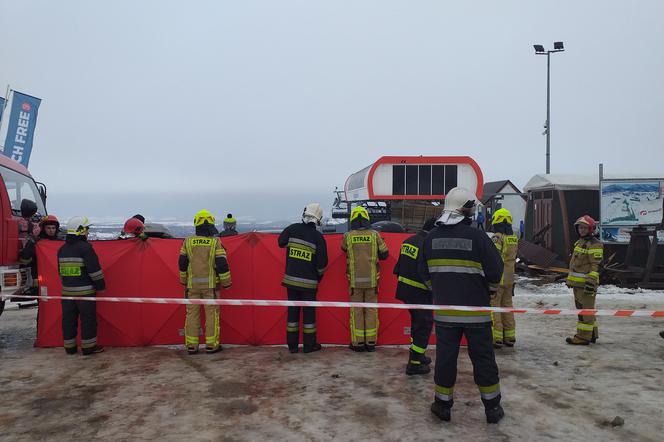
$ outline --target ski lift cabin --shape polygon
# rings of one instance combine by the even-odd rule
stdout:
[[[382,221],[391,221],[399,223],[409,230],[418,230],[427,218],[440,215],[440,204],[449,190],[460,185],[475,192],[478,198],[482,197],[483,184],[483,175],[478,165],[472,158],[465,156],[383,156],[374,163],[350,175],[345,183],[343,191],[337,191],[337,197],[333,210],[333,218],[347,218],[352,207],[360,205],[366,207],[369,212],[372,223]]]

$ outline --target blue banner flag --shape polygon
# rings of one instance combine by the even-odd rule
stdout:
[[[11,103],[11,110],[7,118],[8,128],[4,146],[2,153],[27,167],[32,149],[34,132],[37,118],[38,110],[41,101],[42,100],[13,90],[13,95]]]
[[[4,98],[0,97],[0,126],[1,128],[2,117],[6,100]]]

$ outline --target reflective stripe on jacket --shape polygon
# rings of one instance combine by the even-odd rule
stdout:
[[[361,228],[348,231],[344,235],[341,247],[347,256],[347,276],[351,288],[374,288],[378,286],[378,282],[380,275],[380,269],[378,261],[386,259],[389,252],[386,244],[378,232],[371,229],[365,229]]]
[[[99,262],[98,257],[92,246],[84,237],[68,235],[67,239],[57,252],[58,262],[58,269],[62,284],[62,296],[87,296],[95,294],[97,291],[105,289],[105,284],[104,275]]]
[[[186,284],[187,288],[215,288],[220,281],[223,287],[230,287],[231,283],[231,276],[228,264],[225,250],[218,237],[197,236],[193,236],[185,239],[181,247],[179,260],[180,280],[182,284]]]
[[[418,269],[421,277],[431,285],[434,305],[478,306],[490,306],[489,285],[495,290],[502,277],[503,263],[496,247],[484,232],[470,226],[470,219],[466,218],[458,224],[450,225],[438,224],[424,240],[418,259]],[[456,324],[487,323],[491,321],[490,313],[443,310],[435,311],[434,319],[439,322]]]
[[[424,240],[428,232],[420,231],[419,233],[404,240],[401,247],[399,257],[393,271],[397,278],[396,298],[407,303],[426,303],[430,304],[432,302],[431,293],[419,273],[417,260]]]
[[[310,291],[315,291],[328,265],[327,246],[324,237],[316,228],[314,223],[305,223],[301,222],[290,225],[282,231],[278,238],[278,244],[280,248],[286,248],[286,265],[282,285],[296,289]]]
[[[567,279],[567,284],[573,287],[584,287],[587,283],[595,287],[599,286],[599,265],[603,258],[603,245],[597,238],[590,236],[591,237],[581,238],[576,241],[571,259],[570,260],[569,273]]]
[[[508,286],[514,283],[514,276],[516,260],[518,249],[518,238],[514,235],[507,235],[499,232],[494,234],[492,239],[502,258],[504,267],[503,270],[503,276],[500,282],[500,286]]]

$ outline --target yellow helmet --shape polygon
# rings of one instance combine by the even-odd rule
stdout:
[[[363,217],[364,218],[368,221],[370,220],[369,215],[367,211],[364,207],[358,206],[352,210],[350,217],[351,222],[352,221],[359,217]]]
[[[502,209],[499,209],[493,214],[492,219],[492,225],[499,224],[505,221],[507,221],[508,224],[512,224],[512,216],[510,212],[506,209],[504,208],[500,208]]]
[[[214,225],[216,220],[215,219],[214,215],[207,210],[203,209],[204,210],[201,210],[195,215],[194,220],[194,224],[195,226],[199,226],[203,225],[206,221],[211,224]]]

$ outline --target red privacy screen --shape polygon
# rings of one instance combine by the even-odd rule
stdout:
[[[99,257],[108,284],[104,296],[126,297],[183,298],[183,289],[179,281],[177,262],[182,239],[150,239],[144,242],[138,239],[110,241],[91,241]],[[227,251],[233,284],[230,289],[221,291],[220,297],[231,299],[287,299],[285,288],[280,285],[285,265],[285,251],[277,246],[277,234],[261,233],[248,233],[221,239]],[[168,305],[100,302],[97,307],[99,344],[111,346],[140,346],[166,344],[180,344],[184,342],[183,332],[185,309],[184,305]],[[221,306],[221,342],[231,344],[269,345],[286,343],[286,307]],[[345,256],[340,248],[342,234],[324,235],[328,245],[329,265],[318,291],[317,301],[349,301],[347,280],[345,274]],[[318,341],[325,344],[348,344],[350,340],[348,308],[317,308]],[[39,301],[38,329],[36,347],[62,346],[60,300]],[[381,309],[379,313],[379,327],[378,344],[409,344],[410,320],[407,310]],[[59,241],[39,241],[37,249],[41,284],[49,295],[58,296],[62,293],[57,268],[57,250],[63,243]],[[384,233],[383,236],[390,250],[390,257],[381,263],[381,274],[378,302],[394,303],[396,279],[392,272],[402,242],[409,234]]]

